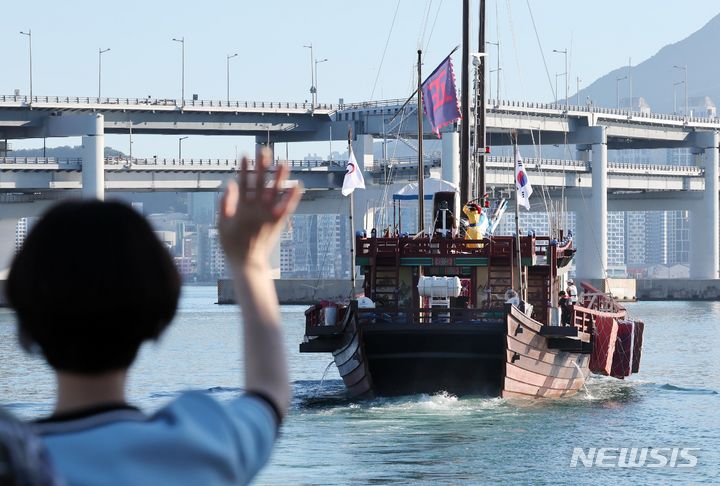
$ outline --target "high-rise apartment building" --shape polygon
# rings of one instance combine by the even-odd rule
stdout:
[[[289,225],[281,237],[280,257],[281,273],[283,277],[292,278],[338,278],[349,277],[350,266],[349,245],[349,225],[344,215],[332,214],[306,215],[292,215]]]
[[[32,227],[37,221],[39,217],[23,217],[18,220],[16,224],[15,239],[15,250],[16,252],[20,250],[28,234]]]
[[[218,279],[227,277],[227,271],[225,255],[220,244],[219,233],[218,229],[215,227],[208,228],[208,259],[209,277],[212,279]]]

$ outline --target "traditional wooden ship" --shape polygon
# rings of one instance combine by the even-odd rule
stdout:
[[[642,346],[643,322],[629,320],[625,309],[609,296],[586,285],[580,301],[573,307],[571,326],[553,325],[553,302],[575,251],[570,240],[557,241],[544,237],[520,237],[521,266],[528,279],[527,299],[518,306],[506,302],[507,288],[519,288],[514,237],[497,237],[480,240],[457,238],[436,239],[403,237],[357,238],[357,261],[365,277],[365,294],[375,304],[374,308],[363,308],[363,299],[355,299],[346,304],[318,303],[306,311],[305,341],[300,345],[300,352],[330,352],[351,397],[388,396],[445,391],[459,395],[485,395],[517,398],[560,397],[572,395],[582,388],[590,372],[622,378],[638,372]],[[455,297],[423,296],[417,287],[423,276],[439,277],[437,282],[460,281],[460,288]]]
[[[463,233],[451,229],[458,224],[449,215],[460,213],[453,204],[456,194],[438,193],[434,194],[434,223],[428,232],[411,235],[395,231],[383,236],[361,234],[354,236],[355,262],[364,277],[364,296],[345,303],[320,302],[306,311],[306,327],[300,353],[331,353],[351,398],[446,392],[458,395],[502,396],[508,398],[570,397],[583,387],[591,371],[621,379],[639,371],[644,323],[629,319],[626,310],[611,297],[584,283],[581,298],[571,309],[570,325],[559,325],[558,294],[565,286],[574,251],[572,238],[560,231],[554,236],[519,236],[516,205],[516,236],[473,236],[479,233],[467,229],[477,224],[477,216],[491,217],[491,209],[482,198],[478,203],[462,201],[464,213],[474,218]],[[484,117],[484,106],[480,104],[475,116]],[[423,180],[422,163],[419,163],[419,181]],[[422,183],[418,200],[423,201]],[[479,100],[485,99],[481,89]]]

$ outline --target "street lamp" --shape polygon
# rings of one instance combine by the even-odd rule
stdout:
[[[316,102],[317,100],[317,86],[318,78],[317,65],[324,62],[328,61],[327,57],[326,59],[318,60],[314,61],[314,65],[315,69],[314,71],[315,83],[315,90]]]
[[[230,59],[231,59],[238,56],[237,52],[236,54],[228,55],[226,56],[227,64],[226,62],[227,68],[227,102],[229,105],[230,101]]]
[[[496,69],[490,71],[490,75],[494,72],[497,73],[496,84],[496,102],[499,106],[500,94],[500,73],[501,69],[500,64],[500,43],[499,38],[497,42],[486,41],[485,44],[493,45],[497,47]],[[491,88],[489,91],[492,92]]]
[[[30,90],[29,88],[30,94],[30,102],[32,102],[33,92],[33,86],[32,63],[32,34],[30,29],[26,32],[20,31],[20,34],[28,37],[29,45],[29,72]]]
[[[677,116],[677,98],[676,87],[680,85],[684,85],[685,83],[684,81],[681,81],[673,83],[673,114]]]
[[[673,64],[673,68],[683,70],[684,72],[684,91],[685,105],[684,116],[688,116],[689,113],[688,108],[688,96],[687,69],[687,65],[682,66],[674,65]]]
[[[102,62],[102,54],[111,50],[110,48],[104,49],[100,48],[98,52],[99,52],[98,60],[99,58],[98,67],[98,102],[100,102],[101,94],[101,84]]]
[[[569,71],[568,70],[568,53],[567,49],[560,50],[554,49],[553,52],[558,53],[564,54],[565,60],[565,72],[563,73],[565,77],[565,92],[566,108],[567,112],[569,108],[569,103],[568,99],[569,95],[568,88]],[[557,93],[556,96],[557,99]]]
[[[182,48],[182,56],[181,77],[181,103],[184,107],[184,90],[185,68],[185,44],[184,37],[178,39],[173,37],[172,41],[179,42]]]
[[[185,137],[179,137],[178,142],[178,162],[179,164],[182,160],[182,141],[190,137],[186,136],[183,136]]]
[[[627,75],[622,77],[616,78],[616,107],[619,111],[620,106],[620,102],[619,87],[621,81],[624,80],[628,79]]]
[[[310,56],[311,78],[311,85],[310,89],[311,97],[311,106],[314,110],[315,104],[315,99],[316,89],[315,85],[314,62],[314,58],[313,47],[312,43],[309,45],[303,45],[303,47],[310,49]]]

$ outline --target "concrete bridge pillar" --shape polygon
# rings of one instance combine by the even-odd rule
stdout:
[[[82,136],[83,153],[82,158],[82,197],[85,199],[96,199],[103,200],[105,191],[104,156],[104,116],[101,114],[95,114],[91,120],[91,125],[87,133]]]
[[[453,131],[451,132],[442,132],[441,137],[442,141],[441,164],[441,178],[456,185],[459,185],[459,176],[460,156],[459,145],[459,132]]]
[[[705,189],[702,198],[690,213],[690,278],[701,279],[717,279],[720,268],[720,228],[719,185],[718,181],[719,173],[719,145],[720,138],[717,132],[698,132],[695,134],[693,152],[697,155],[698,163],[704,169]]]
[[[352,143],[353,151],[360,168],[364,170],[368,170],[374,166],[374,140],[372,135],[358,135],[357,140]]]
[[[606,127],[602,126],[586,127],[588,140],[587,146],[591,151],[592,190],[589,197],[582,198],[576,202],[577,215],[576,224],[578,232],[578,254],[576,258],[576,272],[578,279],[605,279],[607,266],[607,144]]]
[[[585,165],[589,165],[590,159],[590,153],[591,155],[590,147],[581,145],[578,145],[577,148],[576,152],[576,156],[577,160],[581,160],[587,164]]]

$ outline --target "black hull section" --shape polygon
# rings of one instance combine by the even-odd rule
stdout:
[[[497,396],[501,395],[504,373],[505,351],[505,326],[462,326],[434,325],[414,326],[379,324],[364,326],[361,332],[355,333],[344,348],[334,353],[336,363],[351,396],[356,397],[405,395],[445,391],[457,395],[476,395]]]

